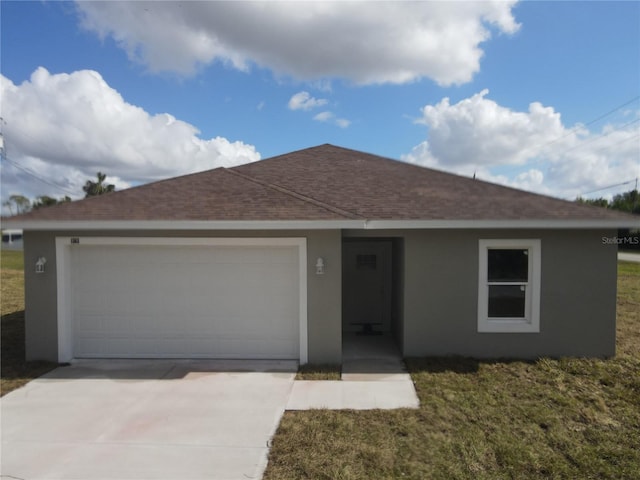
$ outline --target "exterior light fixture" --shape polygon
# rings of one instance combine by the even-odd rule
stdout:
[[[317,275],[321,275],[324,274],[324,261],[322,257],[318,257],[316,264],[316,273]]]
[[[45,265],[47,261],[45,257],[39,257],[36,262],[35,267],[35,273],[39,274],[45,272]]]

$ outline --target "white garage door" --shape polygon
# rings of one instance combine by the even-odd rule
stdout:
[[[71,294],[69,299],[73,356],[77,358],[90,357],[154,358],[161,357],[191,358],[259,358],[298,359],[300,354],[300,262],[298,245],[88,245],[84,242],[70,247],[68,251]]]

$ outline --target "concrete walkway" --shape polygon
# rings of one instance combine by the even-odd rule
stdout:
[[[412,382],[402,378],[394,379],[384,381],[380,380],[370,381],[344,380],[340,381],[295,381],[286,409],[293,410],[327,409],[336,410],[350,409],[357,410],[411,408],[419,408],[419,402]]]
[[[409,408],[419,408],[419,401],[412,380],[406,369],[399,353],[392,340],[386,336],[367,336],[345,335],[343,346],[342,381],[295,381],[287,406],[287,410],[330,409],[350,409],[359,410]]]

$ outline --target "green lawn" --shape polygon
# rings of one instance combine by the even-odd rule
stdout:
[[[3,270],[14,270],[23,271],[24,263],[24,257],[22,251],[2,250],[0,252],[0,268]]]
[[[57,365],[49,362],[25,362],[24,308],[24,292],[23,251],[6,251],[2,250],[0,254],[0,281],[1,307],[0,372],[0,394],[4,395],[52,369]]]
[[[613,359],[542,359],[534,362],[512,361],[481,361],[463,358],[441,358],[411,359],[407,362],[422,404],[418,410],[372,411],[328,411],[286,412],[274,439],[264,480],[452,479],[640,479],[640,264],[619,263],[618,290],[617,356]]]

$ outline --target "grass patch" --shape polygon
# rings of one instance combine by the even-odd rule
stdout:
[[[49,371],[57,366],[55,363],[38,361],[34,362],[25,362],[24,300],[24,287],[23,254],[19,251],[1,251],[0,256],[0,287],[1,291],[0,346],[0,395],[4,395]]]
[[[637,327],[640,323],[640,263],[622,262],[618,262],[618,287],[617,310],[617,356],[628,355],[640,360],[640,328]]]
[[[422,404],[418,410],[366,411],[325,411],[285,412],[271,449],[265,480],[304,479],[322,480],[393,479],[637,479],[640,465],[637,447],[640,441],[640,264],[618,263],[617,357],[610,359],[541,359],[537,361],[483,361],[466,358],[420,358],[406,361]]]
[[[7,250],[0,250],[0,269],[16,270],[23,271],[24,269],[24,256],[23,251]]]
[[[320,365],[306,364],[300,366],[296,376],[294,380],[341,380],[341,365]]]

